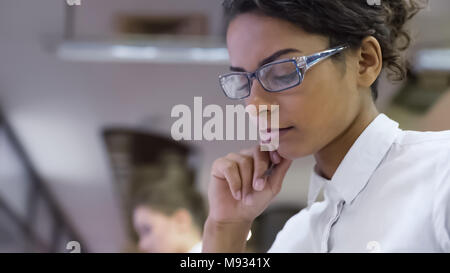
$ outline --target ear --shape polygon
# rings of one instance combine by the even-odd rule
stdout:
[[[181,209],[178,209],[173,213],[172,218],[175,224],[177,229],[181,232],[185,232],[189,230],[192,224],[192,217],[190,213],[187,209],[183,208],[179,208]]]
[[[369,37],[364,38],[360,48],[357,52],[358,64],[358,75],[357,73],[358,81],[357,80],[358,86],[366,88],[370,87],[375,81],[381,72],[382,68],[382,56],[381,47],[377,39],[372,36],[367,36]]]

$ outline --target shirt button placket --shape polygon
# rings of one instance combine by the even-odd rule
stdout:
[[[326,225],[325,231],[321,244],[321,252],[325,253],[329,251],[329,239],[332,226],[336,223],[340,216],[342,210],[346,201],[342,200],[338,202],[336,206],[335,215],[330,221],[327,226]]]

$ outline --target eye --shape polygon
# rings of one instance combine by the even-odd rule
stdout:
[[[269,64],[260,71],[260,76],[263,77],[267,77],[276,80],[280,79],[284,79],[287,77],[294,77],[297,71],[295,64],[296,63],[290,62],[282,62],[280,63]]]
[[[278,76],[276,75],[274,76],[274,80],[278,81],[291,82],[291,81],[296,79],[297,75],[297,71],[296,71],[291,72],[291,73]]]
[[[243,90],[247,88],[248,84],[246,84],[248,83],[244,84],[241,86],[236,89],[238,90]]]
[[[148,225],[142,225],[139,229],[139,233],[142,237],[143,236],[150,234],[152,230],[152,227]]]

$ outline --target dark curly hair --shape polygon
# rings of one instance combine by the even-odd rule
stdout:
[[[372,36],[376,38],[380,44],[383,58],[383,66],[389,69],[388,76],[391,80],[398,81],[403,80],[406,76],[406,66],[401,57],[401,52],[408,48],[411,40],[410,36],[404,28],[405,23],[426,6],[428,0],[382,0],[378,1],[368,0],[253,0],[225,0],[223,3],[226,19],[228,23],[239,14],[251,12],[258,12],[264,15],[286,20],[300,27],[307,32],[327,36],[330,41],[330,46],[335,46],[346,43],[353,48],[358,48],[365,37]],[[378,94],[378,78],[371,87],[373,100],[376,101]]]

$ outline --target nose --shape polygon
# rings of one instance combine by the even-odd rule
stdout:
[[[245,101],[247,106],[248,105],[253,105],[257,107],[259,113],[262,107],[259,106],[267,106],[264,108],[270,111],[271,107],[271,105],[278,105],[276,98],[276,94],[268,92],[262,87],[260,83],[256,78],[252,78],[251,81],[251,88],[249,97],[247,97]]]
[[[278,125],[277,121],[272,121],[272,115],[278,114],[279,108],[272,108],[272,105],[279,105],[275,93],[266,92],[257,79],[253,79],[250,92],[250,96],[246,100],[246,105],[254,105],[256,112],[252,111],[249,111],[250,118],[256,123],[257,123],[259,128],[264,130],[271,127],[273,122],[276,122],[273,124],[276,128]],[[272,113],[273,110],[278,113]]]

